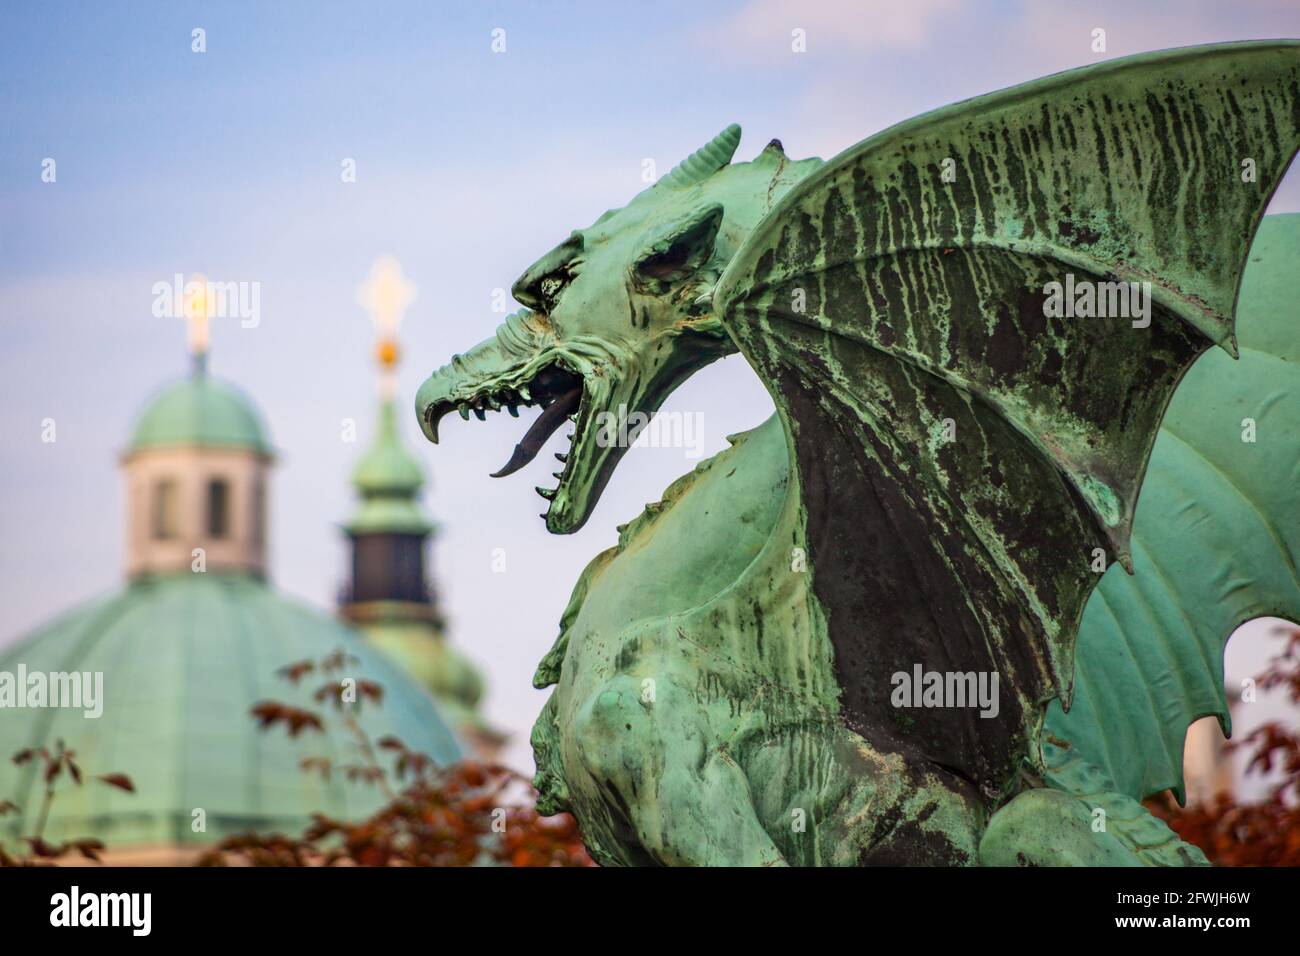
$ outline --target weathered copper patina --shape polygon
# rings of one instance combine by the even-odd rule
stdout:
[[[532,734],[544,807],[574,811],[600,863],[730,864],[981,863],[1198,863],[1205,859],[1143,810],[1137,798],[1182,782],[1176,757],[1189,719],[1223,709],[1221,645],[1238,621],[1262,613],[1298,614],[1296,465],[1299,329],[1276,283],[1295,280],[1295,221],[1267,227],[1246,324],[1234,326],[1242,275],[1265,206],[1300,144],[1300,43],[1266,42],[1183,49],[1112,61],[961,103],[890,128],[827,162],[789,160],[775,141],[749,163],[731,164],[741,131],[731,127],[630,203],[569,237],[527,271],[513,289],[527,309],[424,383],[416,409],[431,441],[443,414],[534,403],[548,407],[502,473],[524,467],[556,427],[572,416],[576,433],[544,517],[557,534],[582,527],[626,447],[603,439],[600,412],[651,412],[691,373],[738,348],[772,392],[778,414],[676,483],[584,571],[535,684],[556,687]],[[1271,442],[1225,457],[1222,430],[1248,417],[1269,423]],[[1226,515],[1253,509],[1229,544],[1213,516],[1222,497]],[[1161,569],[1198,545],[1208,553],[1179,580]],[[954,701],[952,690],[993,687],[992,699]],[[899,692],[934,673],[925,695]],[[1145,476],[1153,498],[1137,510]]]

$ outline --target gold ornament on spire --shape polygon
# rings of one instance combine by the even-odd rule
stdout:
[[[416,287],[403,275],[400,263],[390,255],[376,259],[364,284],[358,289],[357,302],[370,313],[377,332],[376,356],[380,369],[380,394],[385,399],[392,399],[395,388],[395,371],[400,355],[397,339],[398,326],[405,310],[416,298]]]
[[[212,303],[208,294],[209,282],[203,274],[194,274],[185,284],[183,294],[183,316],[187,322],[188,332],[188,347],[197,366],[201,366],[205,359],[209,349],[210,333],[210,320],[212,313]]]

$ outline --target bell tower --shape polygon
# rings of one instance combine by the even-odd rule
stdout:
[[[425,483],[423,469],[401,442],[395,405],[396,367],[400,357],[396,335],[402,313],[414,298],[414,286],[404,278],[398,263],[389,257],[376,261],[370,276],[358,293],[358,302],[371,313],[377,333],[376,359],[379,367],[379,416],[374,441],[356,465],[352,480],[360,499],[357,511],[345,527],[351,543],[351,580],[343,602],[343,615],[357,622],[380,619],[424,620],[440,625],[433,593],[427,582],[425,558],[429,538],[434,529],[419,505],[419,494]]]
[[[428,579],[427,554],[435,526],[426,516],[418,500],[426,478],[419,461],[407,450],[401,438],[395,401],[395,369],[400,357],[396,334],[401,314],[414,299],[414,288],[404,277],[395,259],[378,259],[357,300],[372,316],[377,332],[376,358],[379,368],[379,417],[374,439],[355,467],[352,480],[360,501],[345,529],[351,546],[351,575],[340,602],[340,615],[357,625],[374,645],[385,651],[430,692],[459,735],[484,759],[495,760],[507,737],[487,722],[478,708],[485,687],[479,671],[446,638],[435,592]]]

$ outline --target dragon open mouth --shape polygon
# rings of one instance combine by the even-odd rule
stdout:
[[[619,425],[655,414],[662,401],[691,371],[726,353],[708,338],[686,339],[694,347],[667,351],[653,344],[646,347],[654,361],[644,364],[639,353],[622,342],[585,334],[559,339],[549,316],[525,309],[509,317],[494,335],[433,372],[417,392],[415,406],[426,438],[437,445],[439,421],[454,410],[467,420],[471,412],[484,421],[487,412],[505,410],[518,418],[519,407],[539,406],[540,414],[522,436],[506,463],[492,475],[499,478],[519,471],[535,459],[551,436],[567,421],[575,424],[566,449],[555,456],[564,466],[554,474],[559,483],[553,488],[536,488],[549,505],[543,517],[550,533],[570,535],[583,527],[636,433]],[[680,343],[685,332],[674,332]]]
[[[429,406],[425,412],[428,431],[435,441],[439,420],[454,409],[467,421],[471,412],[482,422],[487,412],[505,410],[517,418],[519,407],[539,406],[542,412],[515,447],[508,462],[491,476],[502,477],[512,474],[533,461],[547,441],[566,421],[576,423],[580,429],[585,413],[586,403],[582,376],[552,362],[525,381],[491,384],[461,400],[440,402]],[[567,474],[569,453],[556,453],[557,459],[566,466],[554,475],[562,484]],[[539,489],[539,493],[549,500],[558,490]]]

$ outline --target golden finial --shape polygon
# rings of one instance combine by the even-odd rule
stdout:
[[[183,316],[187,322],[188,332],[188,346],[194,362],[195,368],[201,371],[205,367],[210,338],[210,321],[212,313],[212,303],[208,294],[209,283],[203,274],[193,274],[183,287]]]
[[[376,260],[365,283],[358,289],[357,302],[371,314],[377,333],[376,355],[380,368],[380,387],[382,398],[392,398],[395,384],[395,369],[400,356],[397,340],[397,330],[403,313],[416,298],[416,288],[403,274],[400,265],[394,257],[386,256]]]

